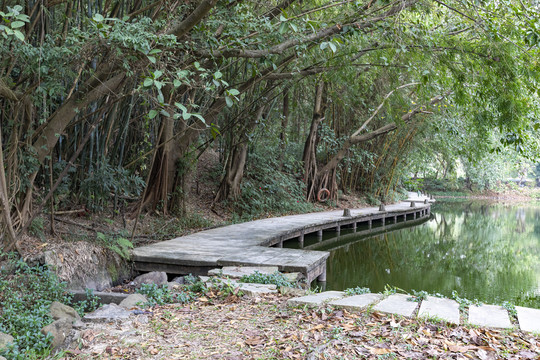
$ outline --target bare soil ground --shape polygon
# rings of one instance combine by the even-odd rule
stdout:
[[[401,318],[370,311],[355,313],[327,308],[312,309],[286,306],[287,297],[278,294],[260,297],[230,297],[224,300],[203,298],[189,305],[169,305],[150,308],[147,314],[137,316],[133,321],[92,325],[82,332],[78,347],[65,354],[65,359],[307,359],[487,359],[540,359],[540,338],[527,333],[442,324],[434,320],[421,320]]]

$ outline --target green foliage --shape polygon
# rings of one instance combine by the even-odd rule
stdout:
[[[358,295],[370,293],[371,290],[369,288],[365,287],[358,287],[360,286],[353,288],[348,288],[344,290],[345,294],[349,296],[356,295]]]
[[[87,208],[93,211],[102,211],[108,206],[113,198],[111,194],[125,197],[136,196],[140,195],[145,184],[141,177],[132,174],[126,169],[119,167],[113,167],[107,161],[103,161],[95,167],[91,169],[85,179],[80,182],[80,199],[86,203]]]
[[[482,305],[480,301],[476,299],[472,300],[466,299],[468,298],[460,297],[459,295],[456,291],[452,291],[452,296],[451,298],[456,301],[459,305],[459,308],[462,310],[472,305],[478,305],[476,306]]]
[[[249,275],[245,275],[241,277],[240,282],[250,283],[267,284],[273,284],[279,287],[283,286],[288,287],[294,287],[295,285],[290,282],[285,278],[283,274],[278,271],[272,274],[267,274],[256,271],[254,273]]]
[[[3,20],[0,24],[0,35],[5,39],[14,37],[20,41],[24,41],[26,36],[19,30],[27,24],[30,20],[28,15],[22,13],[23,9],[21,5],[16,5],[13,7],[7,7],[8,12],[6,13],[0,10],[0,18]]]
[[[98,296],[94,295],[93,289],[88,289],[88,287],[85,291],[86,299],[77,303],[73,304],[74,307],[81,317],[83,317],[85,313],[92,312],[96,310],[100,305],[99,298]]]
[[[412,179],[408,179],[404,180],[403,185],[408,191],[419,191],[424,189],[424,179],[420,178],[410,178]]]
[[[7,333],[15,338],[14,343],[0,353],[8,359],[37,359],[50,354],[50,336],[43,335],[40,331],[44,326],[51,324],[53,320],[50,316],[50,304],[54,301],[65,303],[70,303],[71,297],[67,291],[66,284],[59,281],[56,275],[48,269],[40,266],[32,267],[23,262],[12,263],[16,269],[14,273],[4,271],[0,272],[0,331]]]
[[[130,240],[123,236],[116,234],[105,234],[97,231],[96,236],[96,240],[103,246],[113,251],[119,255],[124,259],[129,259],[131,255],[130,250],[134,248],[133,244]]]
[[[39,217],[34,218],[31,223],[29,227],[29,233],[42,239],[44,238],[44,219],[45,218],[37,216]]]
[[[175,302],[173,295],[167,285],[147,284],[142,284],[137,290],[136,292],[145,295],[147,298],[147,302],[143,305],[148,306],[164,305]]]
[[[412,290],[412,297],[408,298],[409,301],[420,302],[424,301],[422,300],[427,300],[427,298],[429,295],[430,294],[426,291],[420,291]]]
[[[256,152],[250,155],[250,161],[246,169],[246,174],[241,186],[241,197],[232,204],[233,208],[237,214],[236,221],[246,220],[264,216],[272,215],[276,216],[289,213],[309,212],[314,210],[313,205],[305,201],[305,185],[287,170],[295,168],[301,164],[297,163],[291,164],[285,166],[283,171],[276,170],[280,167],[276,160],[277,158],[268,153]]]

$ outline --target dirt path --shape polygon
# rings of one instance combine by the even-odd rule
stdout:
[[[364,312],[355,314],[328,308],[314,309],[287,307],[285,296],[273,295],[258,298],[232,297],[222,300],[203,298],[189,305],[168,305],[148,309],[149,313],[136,316],[133,320],[117,323],[91,325],[81,333],[80,348],[66,355],[65,359],[361,359],[405,358],[414,359],[436,358],[449,359],[535,359],[540,357],[540,338],[523,332],[476,328],[460,326],[447,326],[438,322],[397,318],[374,312]]]

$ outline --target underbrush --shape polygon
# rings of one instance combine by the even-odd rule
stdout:
[[[241,188],[241,198],[229,203],[234,213],[232,222],[240,222],[262,217],[283,215],[287,214],[312,212],[317,210],[313,204],[306,201],[305,196],[305,185],[301,178],[294,174],[301,174],[301,163],[291,158],[286,158],[281,165],[278,160],[278,156],[256,152],[250,155],[250,159]]]
[[[25,262],[12,260],[5,266],[6,270],[0,271],[0,331],[9,334],[15,338],[14,342],[0,353],[0,354],[8,359],[37,359],[50,354],[50,336],[42,334],[40,330],[53,321],[49,312],[51,302],[57,301],[67,304],[71,304],[71,296],[67,291],[66,284],[59,281],[55,274],[44,266],[29,267]]]
[[[294,287],[295,285],[285,278],[283,274],[278,271],[274,273],[270,274],[261,273],[256,270],[253,274],[249,275],[245,275],[241,277],[240,282],[248,283],[267,284],[271,284],[275,285],[279,287],[283,286],[288,287]]]

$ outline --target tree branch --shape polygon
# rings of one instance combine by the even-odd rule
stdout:
[[[217,4],[218,0],[203,0],[195,10],[186,18],[182,21],[179,21],[172,25],[171,29],[168,32],[168,34],[174,34],[177,38],[181,38],[184,36],[205,17],[212,8]]]

